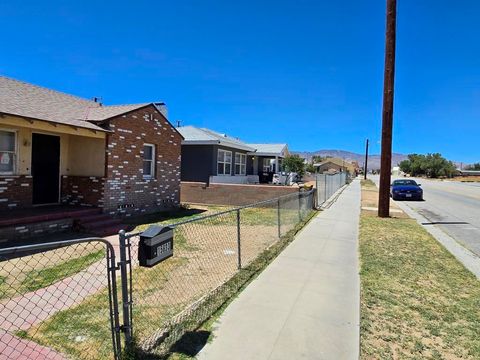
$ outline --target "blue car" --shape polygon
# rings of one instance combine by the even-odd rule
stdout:
[[[391,186],[390,194],[393,200],[423,200],[423,191],[420,184],[417,184],[414,180],[404,179],[399,180],[394,180]]]

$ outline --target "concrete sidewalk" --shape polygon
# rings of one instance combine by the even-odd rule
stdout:
[[[359,318],[360,296],[358,252],[358,230],[360,210],[360,180],[356,180],[347,187],[334,204],[315,218],[298,234],[296,239],[228,307],[215,326],[213,341],[205,346],[198,355],[198,359],[206,360],[265,359],[359,359]]]

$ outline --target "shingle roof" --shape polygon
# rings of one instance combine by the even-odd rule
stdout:
[[[281,155],[287,147],[287,143],[282,143],[284,144],[248,144],[248,146],[255,148],[257,153],[267,154],[276,155]]]
[[[123,114],[127,112],[135,110],[148,105],[151,103],[142,103],[140,104],[118,105],[106,106],[102,106],[93,108],[89,108],[87,113],[84,118],[90,121],[100,121],[116,116]]]
[[[216,144],[237,149],[249,151],[255,151],[255,148],[250,146],[238,139],[227,135],[219,133],[209,129],[203,128],[199,128],[192,126],[185,126],[181,127],[176,128],[184,138],[182,144],[187,145],[192,144]]]
[[[0,113],[15,115],[30,118],[101,131],[106,130],[88,121],[101,121],[145,106],[151,103],[123,105],[104,106],[97,102],[24,82],[6,77],[0,75]]]

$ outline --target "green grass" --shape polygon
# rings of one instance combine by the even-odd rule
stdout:
[[[73,275],[79,272],[98,261],[104,258],[105,254],[105,250],[98,250],[87,255],[72,259],[44,269],[38,270],[33,270],[27,273],[25,278],[20,285],[20,292],[23,293],[34,291],[48,286]]]
[[[6,297],[7,295],[7,289],[8,289],[6,285],[6,277],[0,275],[0,299],[2,299]]]
[[[105,250],[97,250],[89,253],[89,254],[58,263],[53,266],[44,268],[31,270],[25,273],[15,275],[9,274],[9,276],[0,276],[0,300],[5,299],[24,294],[41,289],[78,273],[94,263],[104,258],[105,254]],[[31,262],[33,263],[37,261],[32,259]],[[36,266],[40,266],[38,263]]]
[[[361,359],[480,359],[480,282],[467,270],[444,248],[414,220],[401,218],[389,218],[383,219],[363,213],[361,217],[360,229],[361,287]]]

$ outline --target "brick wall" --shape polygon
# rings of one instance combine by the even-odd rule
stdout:
[[[18,176],[0,176],[0,211],[5,210],[29,207],[32,205],[32,177],[28,175],[22,175]]]
[[[62,176],[61,183],[61,202],[65,204],[103,207],[104,183],[104,178],[99,177],[79,176]]]
[[[129,216],[133,214],[145,213],[178,206],[180,199],[180,182],[181,136],[152,105],[112,119],[108,122],[112,133],[108,135],[106,155],[107,173],[104,192],[104,211],[113,215],[124,215]],[[155,176],[151,179],[143,179],[143,145],[146,143],[155,145]]]
[[[239,206],[246,205],[257,202],[271,199],[300,191],[298,187],[277,186],[265,185],[249,185],[227,184],[211,184],[207,188],[206,183],[194,182],[181,182],[181,203],[188,203],[222,205]]]

